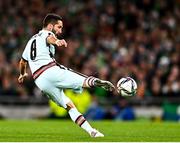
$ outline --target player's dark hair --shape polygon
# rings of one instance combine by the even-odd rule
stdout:
[[[53,25],[57,23],[58,20],[62,20],[62,17],[58,15],[53,13],[50,13],[46,15],[43,21],[43,27],[46,27],[49,23],[53,24]]]

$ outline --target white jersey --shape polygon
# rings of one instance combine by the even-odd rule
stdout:
[[[29,62],[29,66],[30,68],[32,73],[33,73],[38,69],[44,65],[46,65],[54,60],[52,57],[55,53],[55,48],[52,44],[48,44],[46,41],[46,39],[48,36],[49,35],[53,35],[55,34],[50,31],[46,30],[42,29],[44,30],[39,31],[39,33],[33,36],[28,42],[26,46],[22,55],[22,58]]]
[[[83,88],[83,84],[86,78],[76,73],[71,71],[64,67],[63,68],[59,66],[55,66],[54,60],[55,59],[51,57],[54,56],[55,52],[55,47],[51,44],[47,44],[46,40],[49,34],[55,35],[50,31],[49,31],[42,29],[44,30],[39,31],[39,33],[33,36],[28,42],[26,46],[22,55],[22,58],[27,61],[28,61],[29,66],[33,75],[34,80],[36,84],[48,97],[59,105],[65,108],[67,108],[67,104],[72,101],[64,94],[63,90],[67,88],[68,89],[72,89],[76,92],[82,92]]]

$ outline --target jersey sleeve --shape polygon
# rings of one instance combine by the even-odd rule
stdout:
[[[28,57],[29,53],[28,55],[29,51],[28,49],[29,47],[29,42],[28,42],[22,54],[22,59],[26,61],[28,61]]]
[[[47,31],[45,35],[44,33],[45,37],[45,39],[48,46],[49,44],[47,43],[47,39],[49,35],[51,35],[55,36],[55,34],[53,32],[49,31],[48,32]]]

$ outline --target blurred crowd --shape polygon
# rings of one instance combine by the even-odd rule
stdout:
[[[20,86],[17,82],[18,73],[18,63],[26,43],[31,36],[41,30],[42,26],[42,21],[45,15],[50,12],[60,14],[63,18],[64,26],[62,38],[66,39],[68,43],[68,48],[61,48],[57,49],[56,58],[59,63],[78,71],[88,75],[92,75],[102,79],[109,80],[116,84],[120,77],[129,76],[135,79],[138,84],[138,91],[137,98],[143,98],[149,96],[178,96],[180,93],[180,78],[179,74],[180,48],[180,0],[85,0],[25,0],[27,1],[19,0],[17,1],[11,0],[0,1],[0,16],[1,22],[0,31],[0,95],[9,96],[19,96],[23,98],[30,96],[39,96],[40,92],[35,85],[28,69],[29,76],[23,85]]]

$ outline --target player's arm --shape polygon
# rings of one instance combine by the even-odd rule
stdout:
[[[63,46],[67,47],[67,42],[63,39],[61,39],[61,40],[57,38],[53,35],[49,35],[46,39],[46,40],[48,44],[52,44],[58,46],[58,47]]]
[[[27,65],[27,61],[23,59],[21,59],[19,63],[19,68],[20,74],[18,78],[18,82],[21,83],[23,83],[25,77],[29,76],[28,75],[26,71]]]

